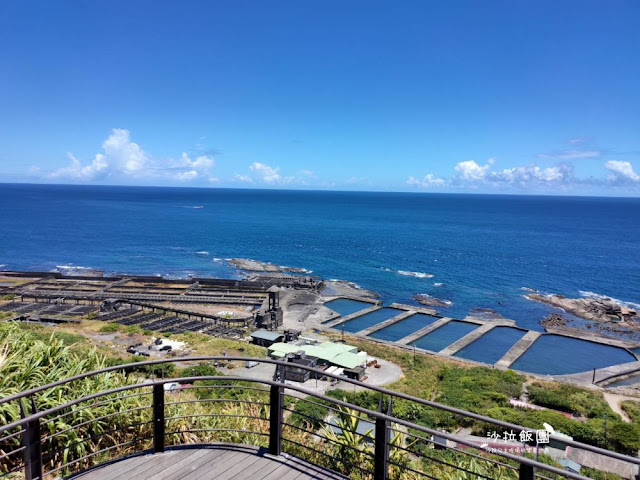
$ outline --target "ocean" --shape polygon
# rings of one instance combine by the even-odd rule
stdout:
[[[489,308],[529,329],[541,330],[539,322],[553,309],[524,298],[526,288],[572,296],[602,294],[629,303],[640,304],[640,198],[615,198],[348,192],[4,184],[0,184],[0,269],[45,271],[70,267],[89,267],[109,273],[147,274],[182,277],[194,276],[239,277],[239,272],[225,263],[225,258],[246,257],[306,269],[323,278],[348,280],[380,293],[384,302],[414,303],[412,296],[420,293],[451,301],[450,307],[439,309],[444,315],[462,318],[473,308]]]

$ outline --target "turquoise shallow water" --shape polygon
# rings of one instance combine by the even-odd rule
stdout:
[[[387,327],[372,333],[370,336],[374,338],[389,341],[396,341],[440,319],[434,316],[420,313],[417,313]]]
[[[342,316],[346,316],[356,312],[373,306],[372,304],[365,302],[342,298],[338,298],[325,303],[324,305],[340,314]]]
[[[405,312],[402,310],[391,308],[383,308],[361,316],[342,324],[336,326],[335,329],[344,331],[354,333],[398,315]]]
[[[411,343],[417,347],[436,352],[441,350],[458,340],[478,327],[478,325],[466,322],[458,321],[451,321]]]
[[[595,343],[584,340],[549,334],[545,334],[537,339],[530,348],[509,367],[513,369],[543,374],[556,375],[571,374],[628,362],[636,361],[635,357],[624,349]]]
[[[510,327],[496,327],[491,330],[455,354],[455,356],[476,361],[492,364],[496,363],[516,342],[526,334],[526,331]]]

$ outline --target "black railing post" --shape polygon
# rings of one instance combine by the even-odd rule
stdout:
[[[165,442],[165,429],[164,398],[164,386],[161,382],[153,385],[153,427],[154,449],[154,453],[160,453],[164,452]]]
[[[521,463],[519,469],[519,480],[534,480],[534,470],[532,466],[524,464]]]
[[[388,478],[390,447],[389,449],[390,437],[389,425],[388,421],[382,418],[377,418],[375,423],[374,468],[374,480],[387,480]]]
[[[280,455],[282,448],[283,407],[283,387],[279,385],[272,385],[270,388],[270,412],[269,451],[270,455]]]
[[[40,420],[36,419],[26,423],[22,437],[22,443],[25,448],[24,452],[25,480],[42,479],[42,450],[41,441]],[[20,409],[23,418],[26,418],[26,411],[22,402],[20,402]],[[31,411],[33,415],[36,412],[35,403],[31,397]]]

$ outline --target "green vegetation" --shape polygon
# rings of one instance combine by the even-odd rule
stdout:
[[[632,401],[628,400],[621,403],[621,407],[628,416],[632,421],[634,423],[640,424],[640,401]]]
[[[560,383],[540,382],[535,382],[528,388],[529,398],[530,402],[542,406],[590,418],[602,418],[606,415],[613,416],[615,415],[604,398],[601,392],[587,390],[574,386]]]
[[[103,333],[109,333],[116,332],[120,330],[120,325],[115,323],[108,323],[101,327],[99,331]]]
[[[323,405],[324,403],[322,400],[311,397],[306,397],[296,402],[294,407],[293,412],[287,420],[291,424],[309,431],[316,431],[324,425],[323,421],[328,414],[328,409]]]
[[[16,295],[14,294],[7,294],[2,297],[3,302],[4,301],[10,301],[15,299],[16,297]]]
[[[411,352],[358,340],[351,342],[370,354],[399,364],[406,374],[389,388],[535,429],[546,422],[577,440],[627,453],[635,453],[640,447],[640,402],[624,402],[621,406],[634,422],[625,424],[609,407],[600,393],[560,384],[536,382],[529,387],[531,401],[552,408],[585,416],[583,422],[549,410],[538,411],[513,408],[508,398],[520,396],[525,377],[512,372],[445,361],[424,355],[416,356],[415,363]],[[149,393],[143,381],[150,378],[222,376],[213,364],[200,364],[178,369],[171,363],[149,366],[136,365],[147,358],[106,358],[86,337],[73,332],[80,331],[92,335],[98,332],[145,333],[137,327],[133,329],[117,324],[87,321],[79,328],[70,326],[52,327],[10,323],[0,324],[0,397],[77,374],[111,365],[129,363],[129,368],[58,387],[36,398],[36,409],[41,410],[99,391],[134,384]],[[252,432],[267,432],[268,395],[263,386],[247,381],[195,380],[192,387],[167,394],[167,418],[176,417],[167,424],[168,443],[225,441],[264,445],[267,438]],[[45,434],[65,431],[49,441],[45,448],[58,448],[61,452],[48,461],[48,469],[116,444],[150,436],[149,396],[125,398],[114,394],[108,403],[98,398],[91,409],[66,411],[64,417],[47,424]],[[371,445],[361,441],[361,436],[322,430],[324,420],[330,412],[349,429],[354,426],[348,410],[331,410],[320,400],[310,397],[299,399],[288,397],[285,415],[285,451],[349,474],[352,478],[366,480],[368,476],[356,468],[349,468],[337,460],[357,461],[364,469],[371,466]],[[437,478],[477,478],[479,474],[495,478],[516,479],[517,471],[454,451],[434,449],[428,442],[413,443],[412,431],[392,436],[393,462],[423,471]],[[496,426],[468,420],[437,409],[398,399],[391,405],[393,416],[425,426],[452,432],[461,427],[471,428],[473,433],[483,436],[490,431],[499,430]],[[173,336],[200,354],[264,356],[263,347],[187,332]],[[375,411],[381,406],[385,413],[389,407],[387,396],[382,402],[378,393],[331,390],[327,395]],[[76,470],[121,454],[148,447],[148,439],[93,457],[74,466]],[[0,419],[5,423],[20,418],[19,405],[11,403],[0,405]],[[417,477],[407,470],[392,466],[391,479],[410,480]],[[0,466],[0,472],[10,469],[22,460],[16,455]],[[429,458],[409,457],[403,449],[408,446]],[[619,477],[589,471],[588,475],[598,479],[615,479]],[[542,454],[538,460],[558,466]],[[177,402],[198,399],[197,403],[181,404]],[[124,426],[115,433],[104,433]],[[105,417],[97,423],[90,420]]]
[[[75,463],[60,472],[66,474],[132,451],[148,448],[151,432],[149,400],[150,387],[141,382],[141,376],[172,376],[176,367],[172,364],[135,368],[136,359],[132,359],[132,369],[96,375],[55,387],[34,396],[36,410],[41,411],[99,392],[135,384],[137,388],[120,393],[102,397],[58,413],[41,422],[45,435],[57,434],[43,443],[47,452],[57,452],[45,461],[45,469],[49,470],[112,446],[123,443],[135,442]],[[0,323],[0,398],[8,396],[78,374],[126,362],[120,359],[109,359],[86,345],[77,345],[84,337],[62,332],[48,333],[41,327],[10,323]],[[170,405],[166,406],[166,417],[178,417],[167,422],[168,444],[179,444],[195,442],[235,442],[264,445],[265,437],[250,432],[264,430],[265,421],[255,418],[266,418],[263,408],[257,404],[223,402],[214,404],[206,403],[180,404],[179,400],[192,399],[190,391],[175,393]],[[21,419],[20,407],[17,402],[0,403],[0,418],[3,425]],[[0,464],[0,472],[6,472],[22,464],[21,453],[3,458]],[[20,435],[2,442],[2,451],[7,452],[20,446]],[[129,396],[136,391],[147,394],[143,396]],[[188,430],[202,430],[196,435]],[[66,344],[67,339],[75,345]],[[90,409],[79,408],[91,405]]]

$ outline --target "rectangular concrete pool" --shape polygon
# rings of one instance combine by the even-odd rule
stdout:
[[[421,313],[417,313],[387,327],[372,333],[369,337],[387,341],[396,341],[426,326],[431,324],[440,319],[439,317]]]
[[[411,345],[415,345],[416,347],[432,351],[437,352],[443,349],[461,338],[477,328],[478,325],[468,322],[453,320],[411,343]]]
[[[344,327],[344,331],[354,333],[367,328],[401,314],[405,311],[403,310],[385,307],[355,318],[346,322],[347,323],[336,325],[334,328],[341,331]]]
[[[492,364],[496,363],[516,342],[526,334],[526,331],[511,327],[505,326],[499,326],[492,329],[473,342],[462,349],[453,355],[458,357],[485,363]]]
[[[333,310],[338,313],[342,316],[346,316],[356,312],[362,310],[372,307],[374,304],[366,302],[343,298],[338,298],[325,303],[323,305]]]

